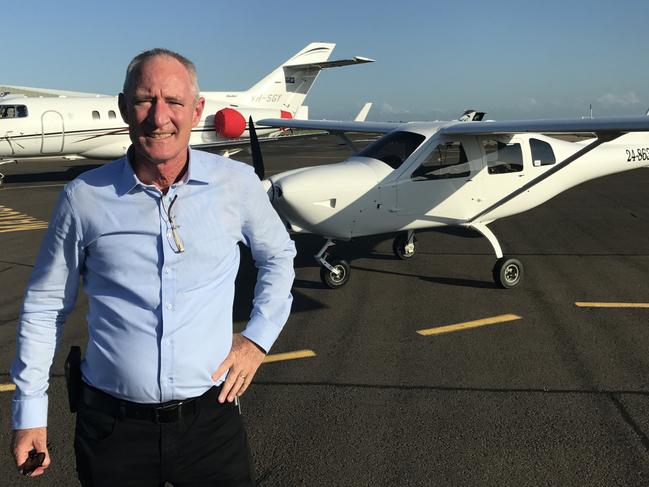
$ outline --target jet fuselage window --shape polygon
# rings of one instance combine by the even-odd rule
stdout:
[[[100,115],[99,111],[94,110],[93,112],[92,110],[92,116],[93,120],[98,120],[100,119]]]
[[[387,164],[394,169],[397,169],[421,144],[426,139],[423,135],[410,132],[399,131],[390,133],[379,139],[367,147],[357,154],[359,156],[377,159]]]
[[[108,113],[108,118],[111,119],[116,119],[116,112],[113,110],[109,110]]]
[[[0,119],[4,119],[23,118],[27,117],[28,113],[27,107],[24,105],[0,105]]]
[[[414,181],[420,181],[438,179],[457,178],[468,177],[470,174],[470,165],[464,149],[460,141],[453,141],[437,145],[418,168],[412,173],[411,178]]]
[[[511,143],[507,144],[499,141],[491,140],[483,140],[482,144],[485,152],[488,169],[488,174],[499,174],[515,172],[519,172],[523,170],[523,161],[521,145],[518,143]]]
[[[530,144],[532,159],[534,166],[540,166],[551,165],[555,163],[556,159],[552,147],[549,143],[534,138],[530,138],[529,142]]]

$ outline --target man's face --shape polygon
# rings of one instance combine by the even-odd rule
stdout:
[[[196,100],[191,78],[185,67],[177,60],[168,56],[157,56],[144,62],[139,68],[139,72],[135,73],[127,93],[120,96],[120,108],[123,118],[129,126],[130,137],[137,155],[143,157],[156,164],[179,162],[184,162],[192,128],[197,125],[200,120],[204,106],[204,98]]]

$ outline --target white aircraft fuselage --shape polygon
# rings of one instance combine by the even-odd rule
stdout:
[[[122,119],[118,107],[117,96],[89,98],[13,97],[3,102],[17,108],[24,106],[28,116],[12,118],[0,118],[0,159],[16,159],[49,156],[74,156],[97,159],[113,159],[123,156],[131,143],[127,126]],[[234,139],[248,137],[247,120],[250,115],[255,119],[269,116],[282,118],[282,111],[278,108],[263,108],[236,104],[242,96],[236,93],[211,93],[206,96],[206,103],[203,118],[191,132],[190,143],[193,147],[209,146],[219,142],[230,142]],[[244,128],[237,136],[227,137],[218,133],[215,128],[215,113],[234,104],[243,121]],[[259,129],[260,135],[277,132],[277,129]],[[287,118],[289,112],[284,111]]]
[[[591,140],[570,142],[539,134],[518,134],[511,136],[465,136],[454,138],[438,135],[435,124],[412,123],[403,126],[402,130],[421,135],[423,139],[418,148],[396,169],[377,158],[353,156],[338,164],[303,168],[271,176],[273,204],[295,233],[312,233],[343,240],[370,235],[451,225],[487,224],[494,220],[526,211],[539,205],[570,188],[586,181],[607,175],[649,165],[649,132],[630,133],[602,145],[578,159],[555,175],[540,182],[511,200],[481,215],[489,207],[585,147]],[[448,172],[431,177],[413,175],[439,144],[461,143],[468,160],[453,167],[455,174]],[[520,164],[514,169],[497,172],[490,168],[485,148],[493,140],[520,147]],[[554,154],[554,164],[534,165],[530,145],[530,139],[546,144]],[[639,150],[641,155],[634,160],[630,154]],[[643,159],[642,148],[647,155]]]
[[[53,156],[76,158],[114,159],[123,156],[130,144],[127,127],[120,115],[117,96],[111,96],[34,88],[11,86],[7,88],[58,96],[36,97],[3,93],[0,97],[0,164],[17,159]],[[317,77],[322,69],[372,62],[371,58],[358,58],[328,61],[335,43],[311,43],[244,92],[201,92],[206,101],[203,117],[191,133],[190,144],[196,148],[214,148],[228,150],[237,145],[245,145],[249,136],[248,119],[271,118],[283,119],[302,118],[308,113],[303,103]],[[280,134],[277,128],[258,129],[259,136]]]

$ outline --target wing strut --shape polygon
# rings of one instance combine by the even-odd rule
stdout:
[[[627,132],[608,132],[604,133],[597,133],[597,139],[584,147],[566,159],[556,165],[539,176],[498,201],[489,207],[468,220],[467,223],[471,224],[483,216],[489,213],[513,199],[569,165],[576,160],[580,158],[602,144],[613,140],[621,136]]]

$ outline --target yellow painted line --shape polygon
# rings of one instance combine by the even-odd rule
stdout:
[[[316,353],[311,350],[300,350],[298,351],[267,355],[263,362],[264,363],[268,363],[282,361],[292,360],[304,358],[315,357]]]
[[[499,324],[511,321],[522,319],[520,316],[512,314],[506,314],[477,320],[468,322],[432,328],[427,329],[417,330],[418,334],[425,336],[441,334],[474,328],[489,325]]]
[[[649,308],[649,303],[642,303],[608,302],[575,302],[575,306],[580,307],[605,308]]]
[[[0,233],[14,232],[47,228],[47,222],[40,220],[7,207],[0,205]]]
[[[15,384],[11,383],[7,384],[0,384],[0,392],[5,392],[14,391],[16,388]]]

